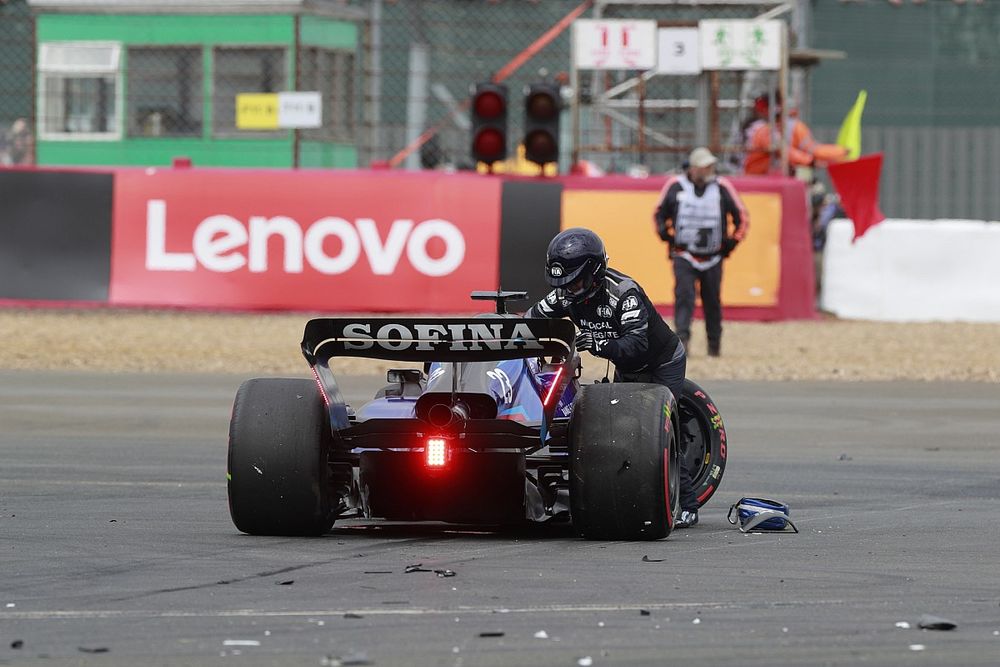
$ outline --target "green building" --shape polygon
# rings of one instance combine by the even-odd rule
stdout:
[[[358,57],[365,15],[363,11],[324,0],[180,0],[168,3],[155,0],[28,0],[36,16],[36,158],[39,165],[165,165],[182,155],[198,166],[313,167],[354,167],[358,165]],[[236,96],[247,93],[279,93],[289,91],[319,91],[323,119],[318,129],[244,129],[237,126]]]

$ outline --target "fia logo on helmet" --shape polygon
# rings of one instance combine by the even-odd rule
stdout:
[[[555,277],[559,277],[563,276],[564,272],[563,267],[559,264],[553,264],[550,268],[550,272],[551,276]]]

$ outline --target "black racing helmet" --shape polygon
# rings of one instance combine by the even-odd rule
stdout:
[[[568,300],[581,301],[593,295],[603,282],[607,268],[607,257],[604,244],[600,237],[591,230],[582,228],[572,228],[563,231],[554,237],[548,246],[545,271],[547,281],[552,287],[561,289]]]

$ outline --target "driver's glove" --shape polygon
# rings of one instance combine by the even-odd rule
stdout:
[[[595,339],[591,331],[580,331],[577,335],[575,341],[575,346],[578,351],[589,351],[593,354],[599,356],[602,350],[607,344],[607,339]]]

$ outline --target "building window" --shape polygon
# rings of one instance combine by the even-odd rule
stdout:
[[[356,126],[355,119],[355,57],[353,52],[306,47],[300,50],[299,77],[298,90],[320,92],[323,103],[323,126],[317,129],[303,130],[303,138],[312,139],[333,139],[353,143]]]
[[[119,94],[121,88],[120,57],[121,49],[118,43],[86,42],[41,43],[39,50],[39,134],[44,139],[119,139],[121,134],[119,119],[121,102]]]
[[[280,47],[219,47],[214,50],[214,75],[213,128],[216,135],[229,136],[245,136],[274,135],[276,132],[244,131],[238,130],[236,126],[236,96],[241,93],[278,93],[287,90],[285,49]]]
[[[128,130],[129,136],[142,137],[196,136],[201,134],[203,114],[202,108],[203,92],[202,47],[128,47],[126,61]]]

